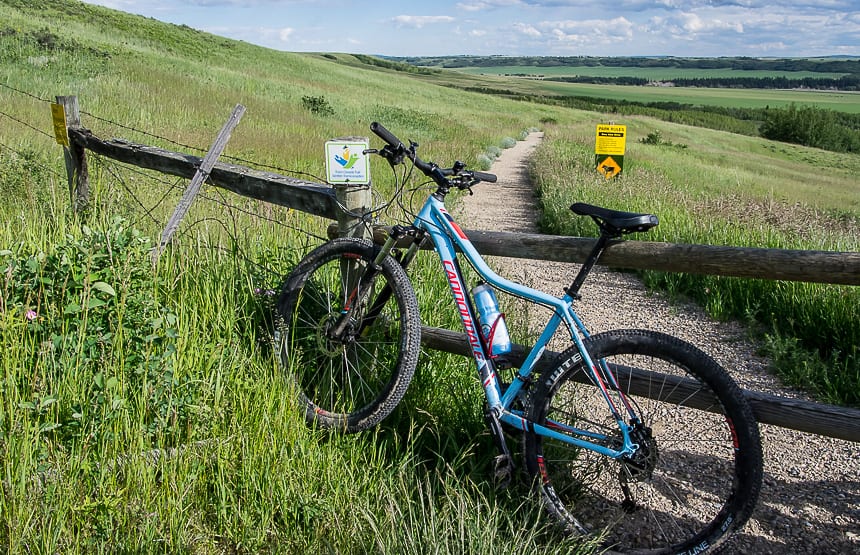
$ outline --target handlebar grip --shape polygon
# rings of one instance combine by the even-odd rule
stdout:
[[[493,183],[497,181],[497,176],[494,174],[476,171],[472,172],[472,174],[475,178],[479,179],[485,182],[493,182]]]
[[[370,126],[371,131],[391,146],[395,148],[401,147],[403,144],[398,138],[378,122],[372,122]]]

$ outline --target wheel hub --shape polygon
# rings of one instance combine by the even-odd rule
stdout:
[[[333,329],[339,319],[340,315],[336,313],[331,313],[324,316],[317,325],[316,341],[320,352],[332,358],[339,356],[343,351],[345,345],[353,341],[354,334],[354,326],[350,320],[342,336],[338,337],[334,336]]]
[[[627,456],[622,459],[624,468],[623,470],[628,478],[637,481],[642,481],[650,479],[659,459],[659,452],[657,442],[653,436],[651,428],[645,426],[640,423],[635,425],[631,433],[631,440],[639,446],[633,453]]]

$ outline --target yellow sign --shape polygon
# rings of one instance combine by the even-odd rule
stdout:
[[[607,179],[608,179],[622,172],[622,167],[623,157],[619,157],[617,162],[613,157],[609,156],[602,157],[598,156],[597,169]]]
[[[623,169],[623,160],[625,152],[626,142],[626,125],[602,124],[598,124],[596,130],[595,153],[595,161],[597,170],[608,179],[621,173]]]
[[[609,155],[624,155],[626,143],[626,125],[608,125],[602,124],[597,126],[595,152],[598,156],[602,154]]]
[[[53,124],[56,141],[57,143],[66,147],[70,146],[67,130],[66,119],[64,108],[62,104],[52,103],[51,108]]]

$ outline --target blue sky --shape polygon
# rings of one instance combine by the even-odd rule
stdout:
[[[438,0],[418,2],[324,0],[84,0],[97,4],[285,51],[343,52],[401,56],[474,54],[479,55],[550,55],[627,56],[634,55],[792,57],[835,55],[860,56],[860,0],[788,0],[774,4],[769,0],[623,0],[612,3],[590,0]]]

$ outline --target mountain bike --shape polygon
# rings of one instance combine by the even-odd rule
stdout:
[[[488,266],[443,204],[450,189],[469,190],[478,183],[497,181],[493,174],[468,170],[461,161],[446,169],[420,159],[414,141],[407,145],[377,122],[370,129],[385,142],[384,148],[368,150],[385,158],[393,168],[407,161],[426,176],[434,189],[410,225],[394,225],[381,247],[365,239],[337,238],[311,251],[286,278],[277,306],[280,323],[277,334],[281,365],[296,381],[308,424],[352,433],[371,428],[388,416],[404,395],[417,365],[421,336],[418,302],[406,271],[424,242],[430,241],[441,262],[486,399],[485,416],[499,453],[494,462],[494,477],[505,483],[516,468],[504,430],[523,436],[524,468],[548,511],[568,533],[599,535],[604,547],[612,551],[644,553],[702,553],[717,549],[751,517],[762,481],[762,455],[757,422],[740,388],[720,365],[694,345],[663,333],[640,329],[608,331],[591,335],[574,310],[583,282],[605,249],[625,235],[649,230],[659,223],[655,215],[620,211],[581,203],[572,204],[573,213],[592,218],[600,230],[594,248],[560,298],[503,278]],[[533,346],[518,358],[509,351],[498,311],[489,322],[484,297],[477,303],[464,277],[461,258],[469,264],[485,286],[548,308],[552,314]],[[561,326],[570,334],[571,346],[558,355],[548,351],[549,341]],[[502,381],[503,370],[511,377]]]

